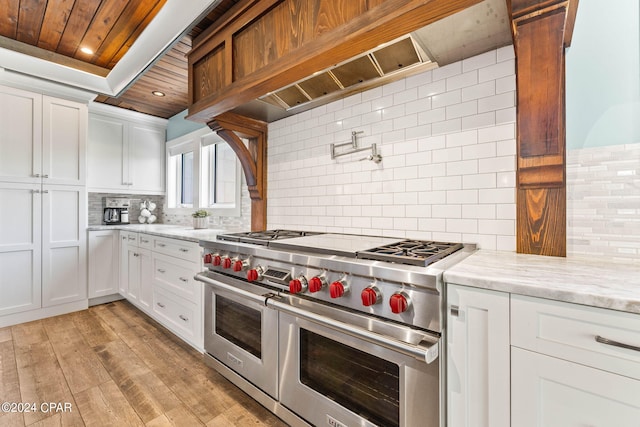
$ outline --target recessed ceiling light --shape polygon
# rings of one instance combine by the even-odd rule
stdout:
[[[83,47],[80,49],[83,53],[91,55],[95,52],[93,50],[87,47]]]
[[[160,97],[164,97],[165,95],[166,94],[160,91],[152,91],[152,94],[155,96]]]

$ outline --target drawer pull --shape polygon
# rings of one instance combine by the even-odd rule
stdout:
[[[189,320],[186,316],[182,315],[179,315],[179,318],[184,321],[187,322]]]
[[[451,316],[456,317],[460,316],[459,315],[459,306],[453,305],[452,305],[450,309],[450,312]]]
[[[131,236],[127,238],[131,241],[135,241],[137,239],[135,237],[131,237]]]
[[[189,250],[190,249],[180,248],[179,250],[184,253],[188,252]]]
[[[628,349],[640,352],[640,346],[636,346],[619,342],[608,339],[597,335],[594,340],[600,343],[612,346]]]
[[[149,243],[149,240],[143,239],[141,239],[141,242],[144,243]]]
[[[183,277],[180,277],[179,280],[186,283],[187,281],[188,283],[188,279]]]
[[[157,269],[157,270],[159,273],[164,274],[166,271],[167,270],[161,269]]]
[[[165,308],[165,305],[159,302],[157,302],[157,305],[161,308]]]
[[[164,247],[167,246],[163,243],[158,243],[157,245],[160,247]]]

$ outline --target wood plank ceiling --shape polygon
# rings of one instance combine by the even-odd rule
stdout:
[[[47,0],[0,0],[0,47],[16,51],[101,76],[106,76],[126,53],[138,37],[165,4],[167,0]],[[187,108],[187,54],[191,47],[191,40],[240,0],[222,0],[211,12],[126,90],[116,98],[98,94],[96,101],[164,118],[170,117]],[[152,95],[153,90],[163,92],[166,96],[160,97]],[[82,52],[83,47],[91,49],[93,54]]]

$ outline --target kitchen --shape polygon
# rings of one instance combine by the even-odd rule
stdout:
[[[578,405],[580,412],[555,407],[553,412],[535,414],[533,374],[524,376],[536,365],[544,375],[572,372],[566,382],[593,392],[593,384],[571,383],[576,378],[596,378],[622,390],[613,400],[628,402],[629,412],[607,405],[606,416],[620,415],[619,425],[637,414],[637,355],[630,349],[601,350],[597,355],[585,340],[573,345],[582,351],[571,351],[557,343],[570,341],[575,322],[542,324],[565,335],[536,342],[531,330],[537,310],[550,310],[541,321],[570,317],[593,323],[606,323],[610,314],[616,326],[627,325],[628,336],[607,326],[616,339],[599,332],[601,338],[630,343],[637,342],[637,249],[638,130],[631,117],[637,117],[638,87],[638,36],[638,9],[630,1],[612,11],[596,2],[580,2],[571,46],[566,50],[566,185],[566,258],[516,255],[516,173],[517,165],[516,54],[509,44],[324,104],[269,124],[266,166],[266,229],[290,229],[476,244],[481,250],[444,273],[448,294],[442,317],[449,327],[440,346],[450,348],[438,358],[448,367],[440,378],[446,385],[447,425],[473,425],[471,419],[483,420],[482,425],[526,425],[537,417],[566,416],[565,421],[538,421],[542,425],[577,425],[576,412],[582,413],[595,425],[611,425],[611,419],[600,421],[595,412],[605,403],[554,397],[567,389],[552,389],[543,403],[558,401]],[[89,214],[83,226],[101,225],[103,197],[124,196],[133,199],[129,220],[136,223],[144,200],[154,203],[162,223],[177,226],[159,236],[155,225],[124,229],[122,235],[132,239],[130,259],[201,271],[200,259],[182,252],[198,245],[171,248],[177,228],[192,228],[190,213],[172,206],[154,191],[117,192],[107,185],[90,184],[99,161],[92,164],[90,137],[87,176]],[[257,201],[241,173],[240,214],[232,217],[212,216],[208,224],[213,235],[250,229]],[[189,134],[204,129],[182,120],[183,113],[169,119],[166,139],[184,147]],[[331,160],[330,144],[350,142],[354,130],[358,149],[377,145],[380,163],[368,159],[369,150]],[[127,130],[161,128],[162,121],[134,115],[142,124],[126,120]],[[88,118],[113,123],[115,114],[100,106]],[[136,295],[126,297],[134,304],[113,310],[123,316],[121,322],[138,308]],[[107,305],[95,307],[107,324],[119,322]],[[152,321],[135,320],[135,330],[154,329]],[[607,53],[607,61],[593,61],[593,48]],[[579,292],[575,289],[577,278],[595,286]],[[187,331],[165,326],[188,343]],[[172,289],[169,283],[157,292],[169,298]],[[465,324],[470,318],[477,318],[477,330]],[[587,305],[611,310],[581,311]],[[211,232],[191,229],[191,237]],[[120,254],[130,248],[115,241]],[[564,302],[547,307],[547,299]],[[599,258],[584,265],[584,256]],[[3,295],[7,276],[3,262]],[[7,323],[2,336],[12,336]],[[5,215],[20,205],[11,203]],[[140,333],[149,339],[156,333]]]

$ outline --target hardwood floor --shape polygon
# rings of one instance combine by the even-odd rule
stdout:
[[[186,426],[286,426],[284,423],[204,363],[200,354],[125,301],[118,301],[79,312],[0,329],[0,401],[35,404],[35,411],[17,412],[0,411],[0,426],[8,426]]]

